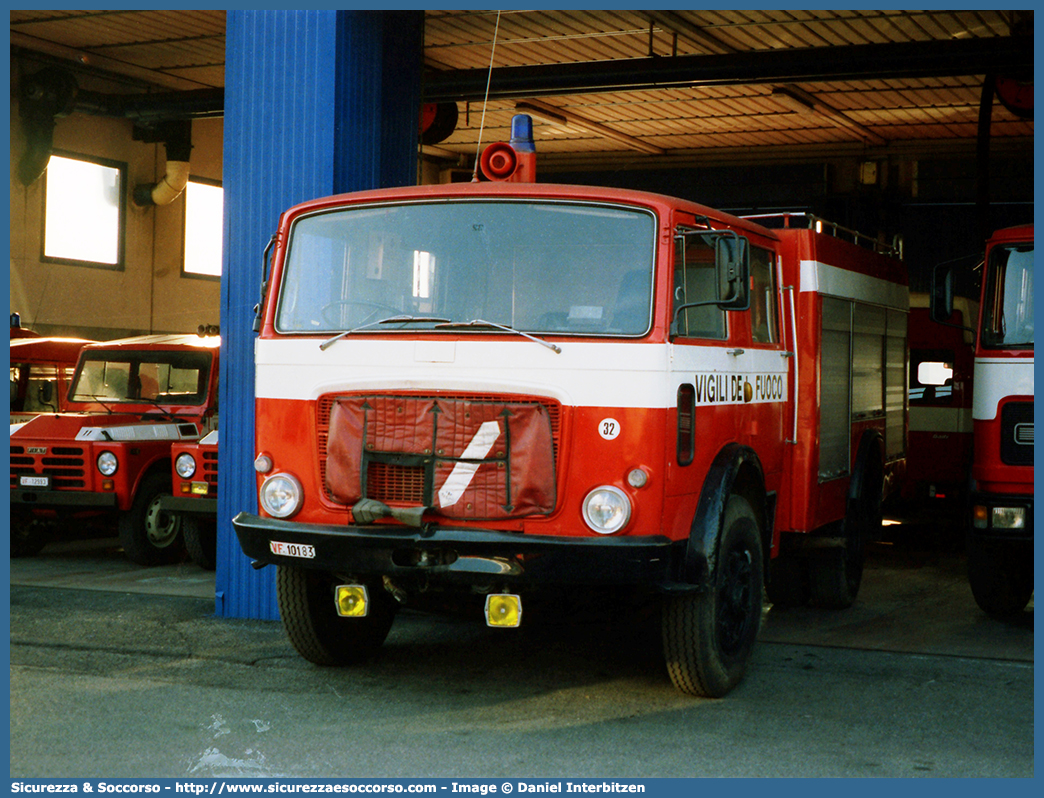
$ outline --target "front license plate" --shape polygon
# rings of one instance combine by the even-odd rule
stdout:
[[[269,547],[271,552],[277,555],[301,558],[315,558],[315,548],[311,545],[281,542],[277,541],[270,541]]]
[[[50,478],[47,474],[42,476],[21,476],[19,482],[20,486],[23,487],[50,488]]]

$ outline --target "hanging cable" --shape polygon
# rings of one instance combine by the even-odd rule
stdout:
[[[483,103],[478,140],[476,147],[475,163],[472,178],[472,182],[479,182],[478,175],[481,145],[484,127],[484,122],[494,60],[495,49],[497,41],[501,11],[498,9],[495,28],[492,44],[490,62],[487,78],[487,83]]]

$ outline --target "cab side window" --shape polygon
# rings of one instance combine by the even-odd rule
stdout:
[[[773,256],[771,251],[752,246],[750,261],[751,282],[750,315],[752,330],[752,342],[757,343],[774,343],[779,340],[778,331],[775,272],[773,268]]]
[[[690,303],[713,302],[717,299],[717,275],[715,267],[715,252],[704,236],[690,235],[676,238],[673,304],[674,309]],[[677,334],[682,337],[721,339],[726,338],[725,312],[712,303],[684,309],[677,316]]]

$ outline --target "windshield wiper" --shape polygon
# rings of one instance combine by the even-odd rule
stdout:
[[[516,334],[535,342],[557,353],[561,353],[561,348],[556,345],[530,334],[505,325],[480,319],[475,319],[464,322],[449,321],[435,325],[438,328],[473,327],[489,327],[507,332]]]
[[[381,325],[396,323],[433,322],[449,322],[450,320],[442,317],[426,316],[414,316],[406,314],[400,314],[356,327],[338,334],[320,344],[320,350],[324,351],[337,341],[353,333]]]

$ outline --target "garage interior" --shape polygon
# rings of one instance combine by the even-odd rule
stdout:
[[[508,138],[512,115],[526,112],[534,119],[538,180],[634,188],[675,195],[734,213],[806,212],[902,247],[913,292],[925,292],[936,264],[979,256],[989,231],[1033,220],[1033,11],[605,11],[404,11],[424,41],[419,85],[427,129],[418,124],[415,183],[471,180],[480,147]],[[189,182],[221,187],[230,153],[242,158],[243,138],[228,133],[225,95],[252,89],[249,83],[226,87],[226,11],[17,11],[11,10],[10,307],[25,326],[41,334],[107,340],[141,333],[194,332],[199,325],[234,325],[240,351],[251,345],[246,313],[228,292],[229,275],[199,275],[186,268],[186,195],[162,204],[137,204],[133,192],[162,182],[187,129],[190,133]],[[123,168],[121,256],[107,267],[44,256],[45,181],[40,166],[50,153]],[[381,16],[381,12],[268,12],[274,25],[294,25],[287,15],[336,14],[352,23]],[[255,610],[227,612],[271,617],[271,595],[262,590],[251,597]],[[236,390],[222,406],[249,408],[243,374]],[[270,100],[266,125],[280,126],[284,96]],[[969,269],[957,290],[970,297],[976,287]],[[241,260],[259,265],[264,239]],[[233,583],[239,578],[219,569],[218,580]],[[250,473],[236,496],[252,491]],[[256,294],[258,275],[243,275]],[[398,112],[421,117],[408,102]],[[260,221],[271,233],[275,216]],[[249,427],[235,437],[250,441]]]

